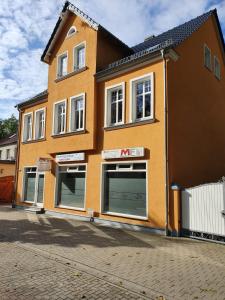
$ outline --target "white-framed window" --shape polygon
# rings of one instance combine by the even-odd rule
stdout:
[[[114,126],[124,124],[125,101],[125,84],[124,82],[117,85],[111,86],[106,88],[105,91],[105,127],[112,126]]]
[[[66,132],[66,100],[64,100],[54,103],[54,108],[53,125],[53,135],[62,134]]]
[[[144,161],[135,162],[133,161],[131,162],[121,162],[103,163],[102,172],[102,205],[101,209],[102,213],[127,217],[143,219],[147,219],[148,212],[147,195],[147,163]]]
[[[204,63],[205,67],[206,67],[210,70],[212,70],[211,53],[211,51],[209,47],[205,44],[204,47]]]
[[[154,115],[154,75],[155,74],[151,73],[140,77],[135,78],[130,81],[131,96],[131,100],[130,121],[132,122],[153,119]]]
[[[67,75],[67,71],[68,59],[68,51],[67,51],[62,54],[58,56],[57,63],[57,78]]]
[[[85,208],[86,181],[86,171],[87,167],[86,164],[72,164],[68,165],[59,165],[57,169],[56,180],[56,193],[55,191],[56,198],[55,200],[56,206],[61,207],[70,208],[80,210],[84,210]]]
[[[35,193],[36,181],[37,167],[25,167],[24,169],[23,186],[23,201],[28,202],[34,202]]]
[[[70,131],[73,132],[81,130],[84,130],[85,126],[85,93],[82,93],[82,94],[75,96],[71,97],[70,100]]]
[[[33,123],[32,125],[33,114],[31,113],[26,113],[28,114],[24,114],[23,127],[23,142],[31,141],[32,139],[32,133]]]
[[[11,156],[10,158],[10,149],[6,149],[6,159],[9,160],[10,160]]]
[[[214,73],[216,77],[216,78],[220,80],[221,78],[221,76],[220,63],[217,57],[215,55],[214,57]]]
[[[70,28],[67,33],[67,37],[70,37],[76,34],[77,30],[75,26],[74,26],[70,27]]]
[[[78,45],[75,46],[74,49],[73,53],[74,57],[74,69],[75,71],[83,68],[86,66],[86,42],[83,42]]]
[[[0,160],[2,160],[2,150],[0,150]]]
[[[43,108],[36,111],[35,112],[35,139],[43,139],[45,136],[45,119],[46,117],[45,108]]]

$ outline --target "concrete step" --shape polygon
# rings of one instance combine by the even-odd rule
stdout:
[[[26,211],[31,213],[40,214],[44,214],[45,212],[44,208],[42,208],[35,206],[30,206],[32,207],[28,207],[24,209]]]

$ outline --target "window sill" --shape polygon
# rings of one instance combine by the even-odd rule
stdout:
[[[39,142],[46,141],[46,138],[41,138],[43,139],[36,139],[28,141],[23,141],[22,144],[28,144],[35,143]]]
[[[85,212],[86,211],[85,208],[81,208],[68,206],[62,205],[58,205],[54,208],[70,209],[69,210],[81,211]]]
[[[135,121],[131,123],[129,123],[118,125],[113,126],[105,127],[104,128],[105,131],[109,131],[114,130],[126,128],[137,126],[144,125],[148,124],[155,123],[155,119],[147,119],[149,120],[145,120]]]
[[[86,130],[80,130],[78,131],[70,132],[59,134],[54,134],[53,133],[52,138],[57,138],[70,136],[84,134],[86,133]]]
[[[86,66],[78,70],[76,70],[65,75],[57,78],[55,80],[56,83],[68,78],[80,73],[88,69]]]
[[[106,212],[103,212],[100,214],[104,215],[108,215],[113,216],[126,218],[133,219],[142,220],[146,221],[149,219],[146,217],[144,217],[133,215],[121,214],[123,213],[119,214],[121,213]]]

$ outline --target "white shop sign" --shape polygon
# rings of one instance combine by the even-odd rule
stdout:
[[[105,159],[125,158],[138,157],[143,157],[144,155],[144,148],[142,147],[138,147],[136,148],[124,148],[120,149],[106,150],[102,151],[102,158]]]
[[[72,153],[68,154],[56,155],[56,162],[64,162],[77,161],[81,161],[85,160],[85,153],[81,152],[83,153]]]

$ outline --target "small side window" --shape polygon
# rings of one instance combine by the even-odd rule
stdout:
[[[85,56],[86,58],[85,47],[85,43],[83,43],[79,45],[74,48],[74,69],[75,71],[81,69],[85,67],[86,63],[86,59]]]
[[[31,141],[32,139],[32,127],[33,129],[32,120],[32,113],[30,113],[25,115],[24,116],[23,133],[23,140],[24,142]]]
[[[206,67],[210,70],[212,70],[211,55],[211,51],[206,44],[205,46],[204,44],[204,63],[205,67]]]
[[[75,26],[72,26],[69,30],[67,34],[67,37],[74,36],[72,35],[76,34],[77,31]]]
[[[60,55],[58,58],[57,78],[59,78],[63,76],[67,75],[67,65],[68,57],[67,53],[63,53],[65,54]]]
[[[54,121],[53,134],[55,135],[62,134],[66,132],[66,101],[60,101],[62,102],[55,103],[54,106]]]
[[[221,78],[221,76],[220,63],[217,57],[215,55],[214,58],[214,73],[216,78],[220,80]]]

